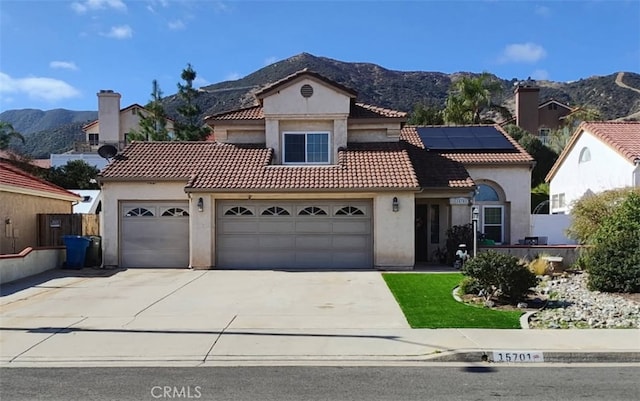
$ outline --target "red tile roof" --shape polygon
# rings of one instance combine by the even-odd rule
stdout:
[[[588,132],[592,134],[617,152],[629,162],[633,163],[640,158],[640,122],[636,121],[631,122],[617,121],[602,121],[598,122],[584,122],[579,125],[556,162],[548,174],[545,180],[550,181],[573,148],[578,139],[580,138],[583,132]]]
[[[440,150],[436,152],[442,157],[458,163],[467,164],[530,164],[535,161],[520,145],[497,124],[494,124],[493,127],[505,136],[514,147],[515,151],[511,152],[466,151],[464,152],[444,151]],[[414,146],[421,149],[425,148],[416,130],[417,126],[405,126],[401,132],[401,139]]]
[[[49,197],[66,199],[70,201],[77,200],[81,200],[80,196],[39,178],[27,173],[13,165],[6,162],[0,161],[0,186],[6,189],[15,189],[17,193],[26,190],[39,192],[48,195]]]
[[[125,179],[136,180],[156,179],[161,180],[188,180],[187,188],[194,190],[276,190],[355,190],[378,189],[418,189],[419,184],[407,152],[402,143],[353,144],[347,149],[339,151],[337,164],[325,166],[292,166],[270,165],[273,150],[255,146],[245,146],[212,142],[134,142],[124,150],[122,160],[113,161],[102,173],[102,181]]]
[[[352,103],[349,118],[355,119],[362,118],[406,118],[407,114],[408,113],[360,103]],[[262,106],[253,106],[246,108],[217,114],[205,117],[206,122],[213,123],[216,121],[235,120],[263,120],[264,118],[263,110]]]

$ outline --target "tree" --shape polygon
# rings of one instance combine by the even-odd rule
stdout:
[[[99,185],[95,181],[100,170],[94,166],[90,165],[82,160],[72,160],[63,166],[51,168],[48,172],[46,179],[50,182],[67,189],[99,189]]]
[[[210,133],[209,127],[200,123],[199,116],[201,111],[195,100],[199,93],[193,86],[193,82],[198,75],[189,62],[186,68],[181,72],[181,77],[185,84],[178,84],[178,96],[184,103],[177,107],[177,111],[181,116],[183,121],[176,122],[175,126],[176,138],[180,140],[191,141],[201,141],[206,139]]]
[[[24,144],[25,140],[23,136],[19,132],[15,131],[15,130],[11,124],[6,122],[0,121],[0,150],[7,150],[12,139],[18,139]]]
[[[136,130],[132,130],[129,134],[129,139],[143,141],[168,141],[172,139],[167,128],[167,118],[162,101],[162,93],[157,80],[152,80],[152,88],[151,99],[145,107],[145,110],[140,112],[140,129]]]
[[[492,101],[493,95],[500,93],[502,89],[500,82],[491,77],[488,73],[484,73],[476,77],[463,77],[454,83],[449,93],[444,111],[444,120],[450,124],[468,124],[495,123],[490,119],[482,117],[489,112],[496,112],[506,119],[510,117],[508,110]]]
[[[408,120],[408,124],[413,125],[444,125],[443,111],[431,106],[426,106],[422,104],[416,104],[410,118]]]
[[[549,147],[558,154],[561,153],[567,144],[576,128],[578,127],[581,122],[590,121],[596,121],[601,119],[600,113],[594,109],[586,107],[579,107],[577,110],[568,115],[562,120],[562,124],[557,129],[550,131],[550,138]]]
[[[532,171],[531,187],[535,187],[544,182],[546,176],[554,164],[558,157],[558,154],[548,147],[543,144],[538,138],[520,127],[511,124],[504,127],[505,131],[514,139],[535,159],[536,163]]]

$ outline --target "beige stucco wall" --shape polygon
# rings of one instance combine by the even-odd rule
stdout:
[[[350,109],[350,97],[320,81],[310,78],[305,78],[297,81],[264,98],[263,103],[263,112],[265,117],[280,116],[298,116],[339,115],[348,116]],[[303,97],[300,92],[301,87],[306,84],[311,85],[313,89],[313,95],[307,98]]]
[[[2,227],[0,231],[0,254],[18,253],[27,247],[37,247],[38,231],[37,214],[50,214],[59,213],[68,214],[72,213],[73,206],[71,201],[50,198],[32,195],[28,195],[12,192],[0,191],[0,223]],[[11,225],[7,224],[7,219],[11,219]],[[15,237],[15,247],[13,237]]]
[[[119,206],[121,201],[166,200],[188,200],[188,196],[184,191],[185,182],[157,182],[151,181],[143,182],[132,182],[124,183],[104,182],[102,186],[102,212],[100,215],[100,227],[102,239],[103,253],[103,262],[105,266],[119,266],[118,242],[120,226],[120,217]]]
[[[505,224],[504,244],[517,243],[517,240],[529,235],[530,227],[530,213],[531,207],[530,192],[531,172],[528,166],[479,166],[467,165],[466,167],[472,179],[478,184],[486,181],[495,186],[499,186],[504,193],[506,201],[505,206]]]

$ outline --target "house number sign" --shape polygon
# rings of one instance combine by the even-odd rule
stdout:
[[[493,351],[493,362],[501,362],[524,363],[533,363],[544,362],[543,352],[539,351],[516,351],[511,350],[507,351]]]
[[[450,198],[449,200],[451,205],[465,205],[469,204],[469,199],[467,198],[462,197],[458,197],[456,198]]]

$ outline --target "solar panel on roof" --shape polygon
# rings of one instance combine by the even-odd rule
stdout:
[[[418,127],[417,132],[423,143],[426,148],[432,150],[487,150],[516,151],[516,149],[510,141],[499,130],[492,126],[476,126],[452,127],[445,126],[441,127]]]

